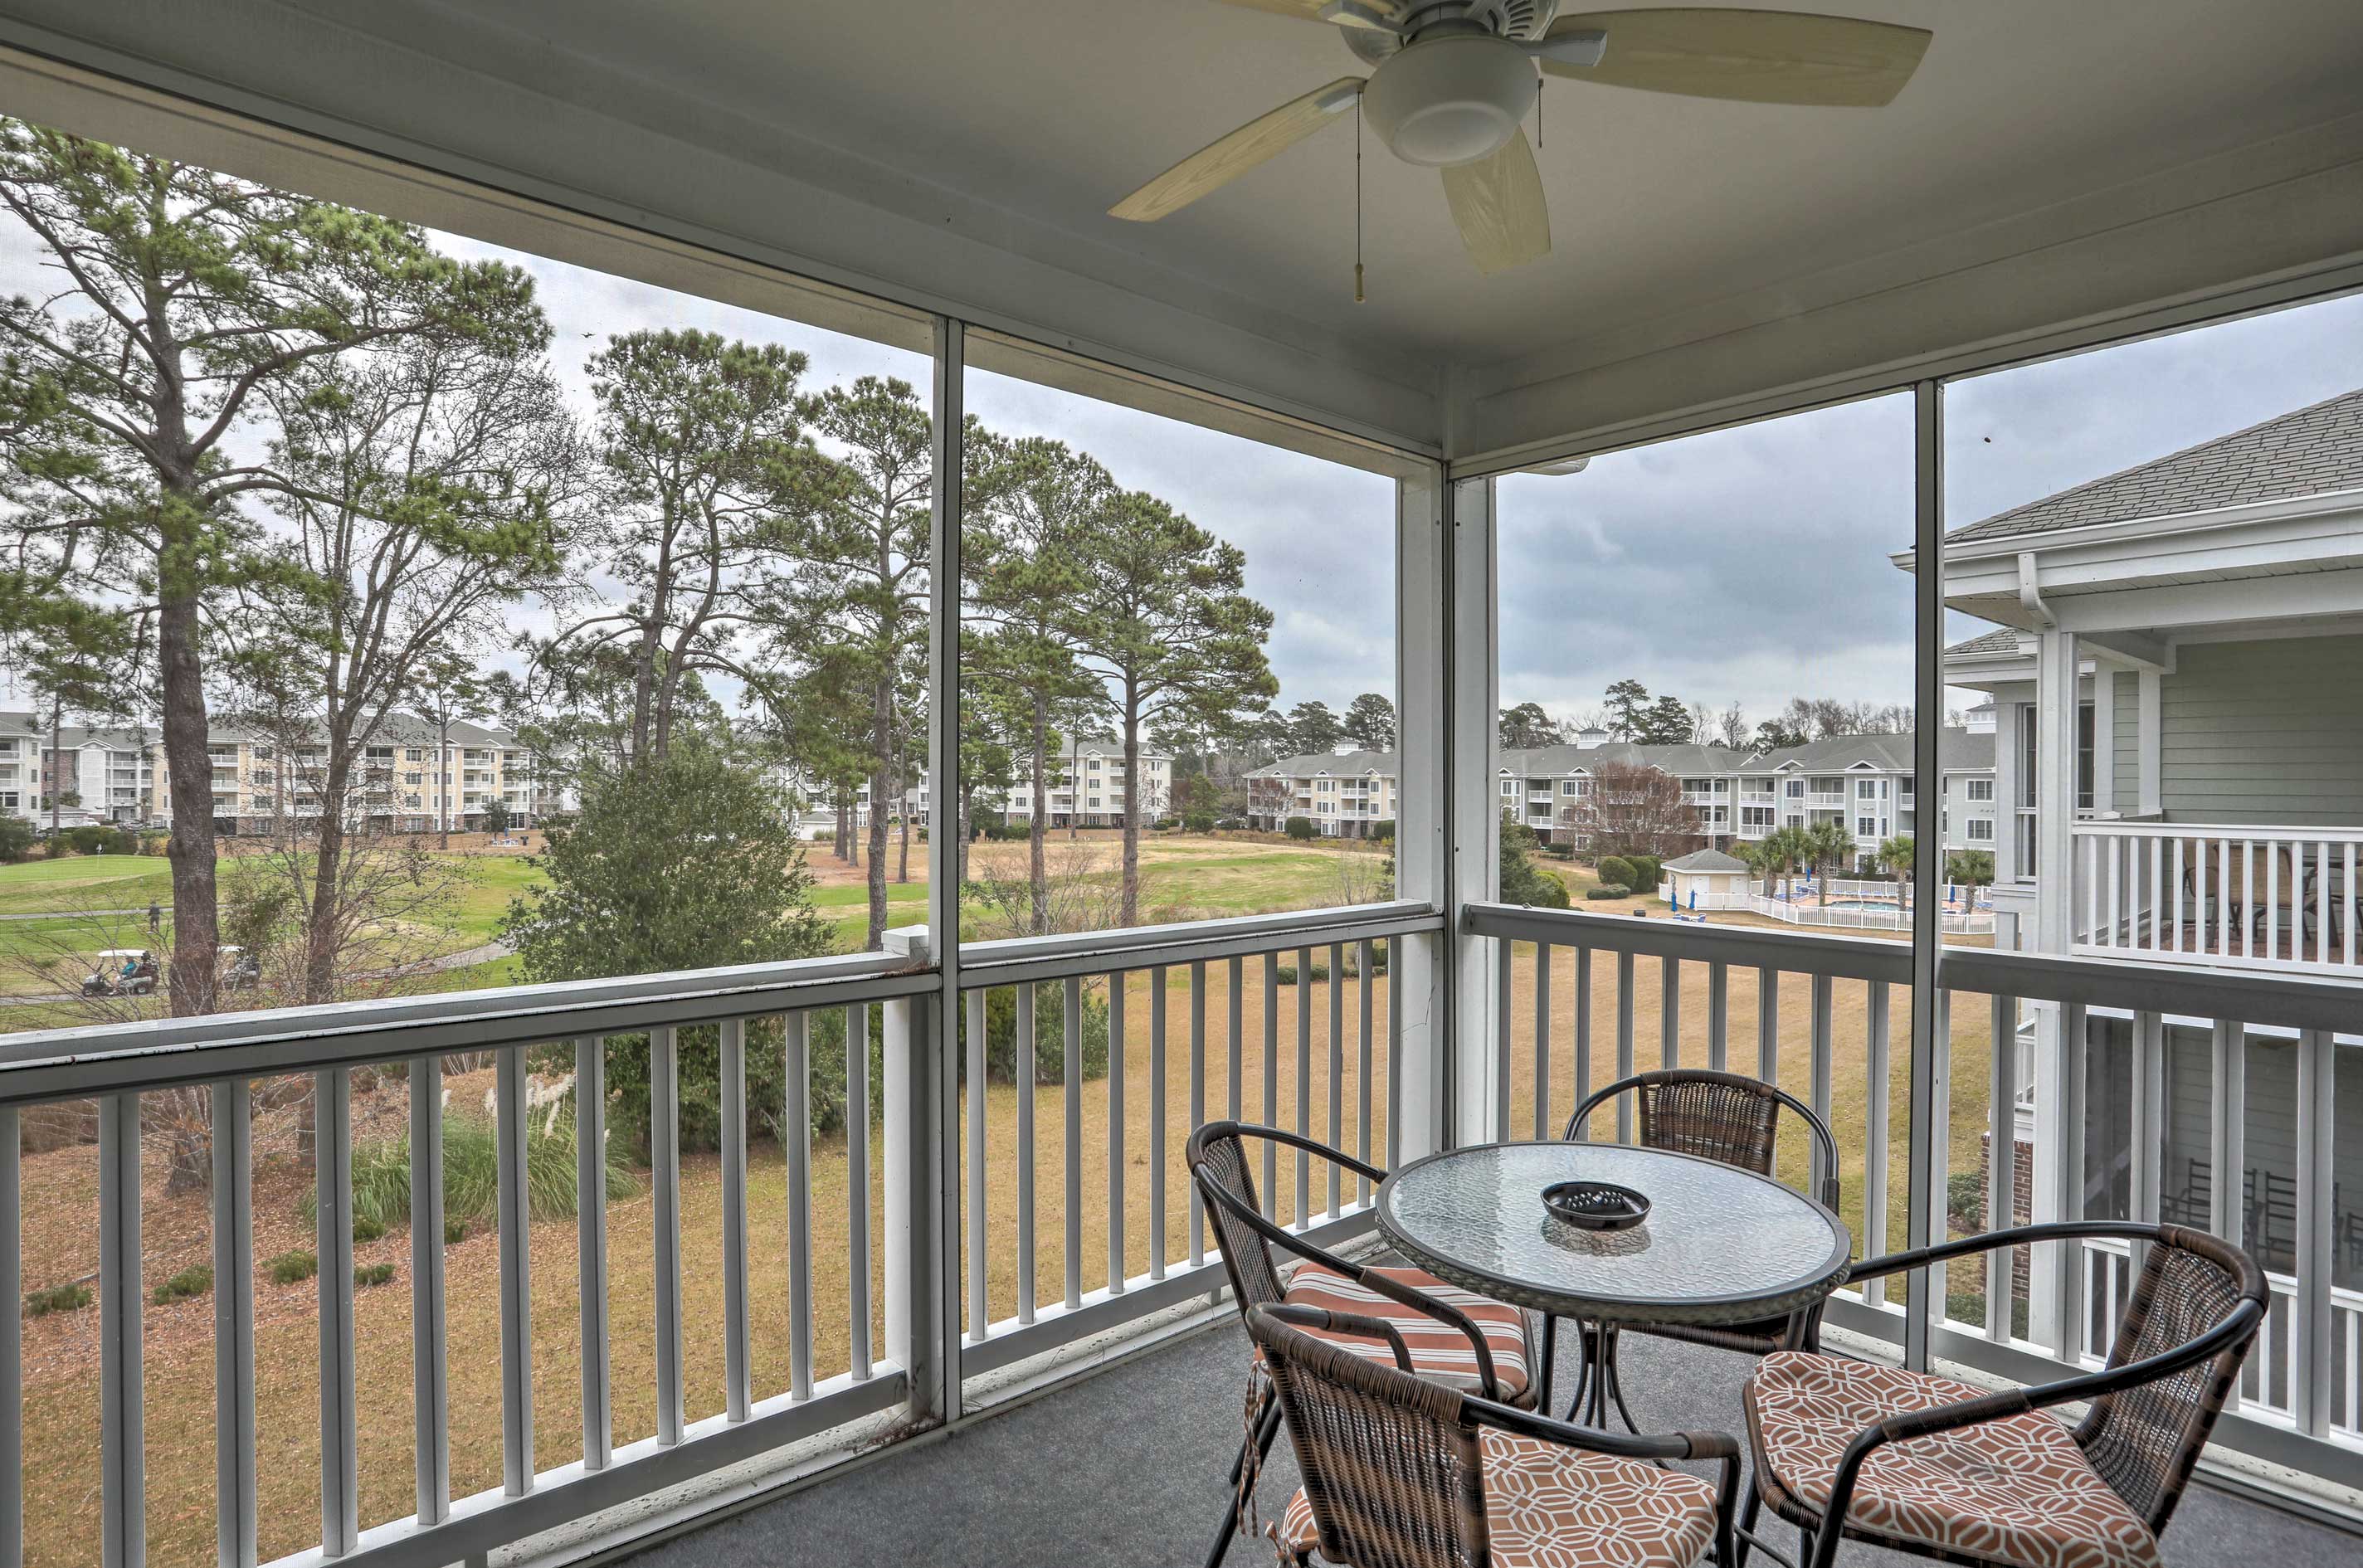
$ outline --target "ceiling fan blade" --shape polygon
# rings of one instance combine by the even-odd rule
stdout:
[[[1537,63],[1551,74],[1653,92],[1749,102],[1820,106],[1884,106],[1895,97],[1918,67],[1933,35],[1925,29],[1852,18],[1775,11],[1700,7],[1560,15],[1543,40],[1566,34],[1604,31],[1604,54],[1589,67],[1540,55]]]
[[[1335,81],[1246,124],[1173,165],[1109,210],[1113,217],[1143,222],[1159,219],[1207,195],[1304,139],[1356,103],[1364,85],[1364,78],[1349,77]]]
[[[1320,14],[1329,0],[1221,0],[1224,4],[1314,21],[1323,20]]]
[[[1539,259],[1550,250],[1549,223],[1544,190],[1531,148],[1522,128],[1497,151],[1482,160],[1441,169],[1445,196],[1473,262],[1481,273],[1501,272]]]

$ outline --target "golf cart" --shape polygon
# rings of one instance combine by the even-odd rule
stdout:
[[[243,948],[236,945],[224,945],[218,949],[219,972],[217,992],[224,995],[255,990],[260,981],[260,962]]]
[[[104,950],[96,955],[96,965],[82,983],[80,995],[84,998],[150,995],[155,993],[161,968],[152,951],[143,950]]]

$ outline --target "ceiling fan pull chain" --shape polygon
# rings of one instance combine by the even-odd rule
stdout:
[[[1362,257],[1362,123],[1360,100],[1358,95],[1356,102],[1357,126],[1355,168],[1355,301],[1358,305],[1365,302],[1363,281],[1364,273]]]
[[[1536,85],[1536,146],[1538,150],[1544,144],[1543,106],[1543,79],[1538,73]]]

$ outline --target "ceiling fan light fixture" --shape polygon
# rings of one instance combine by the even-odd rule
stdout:
[[[1365,116],[1384,145],[1408,163],[1441,167],[1469,162],[1495,153],[1515,132],[1535,99],[1536,70],[1522,49],[1508,39],[1486,34],[1459,33],[1417,39],[1381,64],[1370,79],[1362,98]]]

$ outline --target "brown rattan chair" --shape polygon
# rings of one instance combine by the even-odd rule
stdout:
[[[1285,1416],[1304,1484],[1276,1534],[1284,1555],[1302,1564],[1317,1550],[1322,1561],[1361,1568],[1535,1568],[1566,1562],[1614,1562],[1630,1568],[1689,1568],[1708,1553],[1725,1568],[1731,1564],[1739,1444],[1722,1433],[1633,1436],[1586,1429],[1459,1392],[1411,1373],[1412,1357],[1390,1322],[1310,1307],[1256,1306],[1247,1323]],[[1721,1485],[1655,1462],[1719,1461]],[[1391,1351],[1392,1362],[1375,1361],[1344,1336]]]
[[[1411,1349],[1415,1372],[1426,1377],[1514,1406],[1536,1402],[1527,1315],[1413,1268],[1370,1266],[1337,1256],[1265,1216],[1259,1202],[1247,1144],[1253,1140],[1302,1151],[1377,1184],[1387,1173],[1319,1141],[1284,1129],[1220,1119],[1197,1128],[1187,1143],[1192,1173],[1215,1229],[1236,1302],[1243,1315],[1257,1306],[1306,1305],[1386,1319]],[[1259,1463],[1276,1437],[1281,1410],[1260,1384],[1239,1455],[1232,1467],[1233,1507],[1226,1509],[1206,1562],[1219,1563],[1236,1527],[1239,1479]],[[1273,1255],[1273,1248],[1299,1261],[1299,1267],[1284,1280]],[[1386,1348],[1358,1342],[1356,1353],[1384,1356]]]
[[[1827,1126],[1811,1108],[1776,1085],[1738,1074],[1693,1069],[1667,1069],[1631,1075],[1595,1091],[1575,1106],[1563,1135],[1570,1141],[1586,1137],[1586,1122],[1594,1109],[1628,1093],[1636,1096],[1637,1145],[1709,1159],[1763,1175],[1772,1175],[1783,1109],[1793,1111],[1808,1131],[1821,1175],[1813,1196],[1835,1212],[1839,1201],[1836,1147]],[[1584,1329],[1584,1381],[1577,1403],[1594,1377],[1603,1377],[1628,1428],[1635,1426],[1614,1375],[1616,1339],[1623,1333],[1638,1333],[1760,1356],[1786,1347],[1816,1347],[1822,1309],[1818,1307],[1794,1315],[1729,1325],[1648,1324],[1600,1332]],[[1547,1367],[1556,1339],[1555,1323],[1546,1323],[1543,1338]]]
[[[1858,1264],[1849,1282],[1926,1267],[1952,1258],[2049,1241],[2105,1238],[2140,1242],[2145,1256],[2102,1371],[1997,1393],[1937,1376],[1799,1352],[1774,1353],[1758,1366],[1743,1394],[1755,1476],[1744,1523],[1751,1528],[1762,1503],[1802,1530],[1801,1568],[1830,1568],[1840,1535],[1906,1553],[1991,1568],[2059,1562],[2154,1563],[2157,1536],[2173,1513],[2267,1310],[2267,1277],[2248,1253],[2207,1233],[2171,1225],[2069,1221],[2024,1227],[1947,1242]],[[2069,1402],[2089,1406],[2072,1428],[2043,1412]]]

